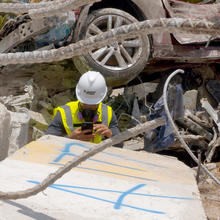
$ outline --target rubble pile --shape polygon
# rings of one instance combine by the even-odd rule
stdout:
[[[219,168],[219,163],[210,163],[219,161],[219,150],[220,140],[219,133],[220,123],[219,116],[220,106],[218,106],[219,100],[219,93],[220,83],[216,80],[209,80],[203,85],[198,88],[194,87],[190,90],[185,90],[183,81],[175,79],[169,88],[167,97],[169,108],[182,136],[195,155],[199,158],[200,162],[209,165],[213,165],[216,173],[216,177],[220,177]],[[23,89],[23,94],[19,94],[7,96],[0,96],[0,117],[2,121],[0,128],[0,138],[1,146],[0,161],[12,154],[30,141],[35,140],[44,135],[48,125],[52,121],[53,110],[56,106],[65,104],[67,102],[75,99],[74,92],[74,87],[58,88],[56,93],[49,84],[44,86],[39,86],[40,81],[32,80],[27,81]],[[161,100],[161,89],[164,86],[159,82],[147,82],[137,85],[124,87],[116,89],[109,89],[109,93],[104,102],[112,106],[118,119],[119,126],[122,131],[157,117],[165,117],[163,103]],[[125,143],[124,147],[134,150],[141,150],[160,153],[166,151],[178,152],[181,155],[180,160],[184,160],[183,155],[184,149],[176,138],[168,123],[151,131],[140,135],[131,139]],[[210,202],[215,203],[216,211],[218,206],[219,201],[215,194],[219,195],[219,189],[211,182],[213,182],[205,173],[201,172],[199,186],[205,207],[209,216],[214,214],[209,212]],[[198,175],[198,167],[195,167],[195,175]],[[209,91],[209,95],[203,91]],[[151,100],[157,100],[154,104]]]
[[[219,100],[216,99],[218,95],[216,92],[212,93],[209,93],[209,96],[201,95],[200,88],[196,90],[187,91],[184,95],[184,113],[183,117],[176,120],[176,123],[182,136],[188,145],[194,152],[201,161],[208,163],[215,161],[219,161],[219,149],[220,143],[219,130],[219,125],[220,120],[219,115]],[[215,87],[212,87],[213,91],[217,91],[219,86],[219,81],[209,80],[205,87],[207,90],[209,82],[216,82]],[[174,151],[178,145],[178,141],[176,141],[171,147]],[[211,102],[215,107],[210,104]]]
[[[186,83],[182,77],[175,79],[169,89],[168,102],[169,108],[182,136],[191,149],[198,157],[200,153],[202,161],[211,162],[219,159],[219,128],[220,124],[219,119],[219,110],[218,105],[220,98],[219,86],[219,81],[213,78],[213,74],[209,74],[206,78],[206,83],[201,84],[201,80],[192,80],[191,84],[188,82]],[[18,90],[14,90],[14,95],[4,96],[0,96],[0,101],[11,114],[11,120],[15,120],[11,112],[20,113],[25,110],[29,116],[29,128],[28,137],[25,142],[19,143],[16,148],[12,145],[7,148],[10,155],[29,141],[35,140],[44,135],[47,128],[53,117],[53,109],[75,99],[74,91],[75,85],[80,73],[74,75],[74,77],[69,74],[62,76],[62,84],[58,87],[56,78],[51,78],[45,84],[46,71],[45,74],[37,75],[27,81],[25,85]],[[108,95],[104,101],[113,108],[117,116],[120,129],[122,131],[135,126],[148,120],[152,120],[158,117],[163,117],[167,119],[164,111],[163,102],[161,101],[163,84],[164,80],[150,82],[143,82],[137,85],[127,86],[116,89],[109,88]],[[143,150],[151,152],[159,152],[168,150],[175,152],[183,152],[184,150],[176,138],[167,120],[167,124],[151,131],[133,138],[124,146],[135,150]],[[199,86],[194,82],[200,82]],[[190,76],[185,78],[189,81]],[[21,90],[23,87],[23,95]],[[163,78],[166,79],[166,74]]]
[[[215,161],[219,161],[219,144],[220,146],[219,129],[220,122],[219,115],[219,97],[218,92],[220,85],[218,80],[209,80],[197,87],[191,85],[192,89],[187,91],[184,87],[184,81],[175,79],[169,90],[168,101],[169,108],[177,125],[181,135],[191,149],[198,157],[201,156],[201,160],[208,163]],[[164,87],[159,83],[143,83],[138,85],[113,91],[113,96],[109,102],[115,111],[118,118],[120,129],[124,130],[130,127],[134,126],[147,120],[151,120],[161,116],[167,119],[163,109],[163,104],[160,98],[162,96],[162,92],[157,91]],[[145,150],[151,152],[160,152],[171,151],[183,156],[184,149],[176,138],[167,120],[167,124],[133,139],[127,144],[125,146],[133,150]],[[147,100],[157,100],[156,104]],[[195,84],[194,80],[191,84]],[[179,91],[177,88],[179,85]]]

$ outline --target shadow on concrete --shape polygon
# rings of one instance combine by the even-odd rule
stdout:
[[[37,220],[56,220],[56,219],[40,212],[37,212],[28,207],[12,201],[8,200],[7,201],[3,201],[6,203],[13,206],[20,208],[21,209],[17,211],[21,213],[22,213],[22,214],[30,217]]]

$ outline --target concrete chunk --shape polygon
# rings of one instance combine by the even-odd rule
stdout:
[[[11,118],[10,114],[7,109],[4,105],[0,103],[0,122],[1,120],[0,127],[0,160],[1,160],[5,159],[8,155],[9,145],[9,138],[11,134],[11,130],[10,126]]]
[[[30,116],[30,123],[33,127],[37,127],[37,128],[42,130],[45,131],[47,129],[48,125],[47,121],[45,119],[41,113],[36,112],[29,110]]]
[[[194,111],[196,110],[197,101],[198,91],[196,90],[189,90],[191,91],[186,91],[184,95],[183,96],[184,108],[189,110]]]
[[[22,147],[28,143],[28,130],[29,126],[30,116],[28,109],[24,108],[21,108],[17,111],[19,112],[11,112],[10,110],[11,119],[11,123],[10,125],[12,130],[10,138],[9,147],[9,155],[13,154],[15,152]]]
[[[138,85],[127,87],[125,89],[125,93],[130,94],[135,94],[136,96],[139,100],[144,99],[145,99],[148,94],[153,92],[155,91],[157,86],[158,86],[158,83],[153,83],[145,82],[147,83],[143,83]]]
[[[1,217],[5,220],[17,219],[22,220],[32,220],[34,215],[36,219],[57,219],[68,220],[72,219],[81,220],[162,220],[168,220],[172,219],[185,220],[199,219],[200,220],[207,220],[201,203],[200,196],[192,170],[181,162],[175,159],[151,153],[136,152],[129,150],[112,147],[110,147],[78,165],[49,187],[44,192],[28,198],[14,201],[2,201],[0,208]],[[38,140],[30,143],[18,151],[11,157],[0,163],[1,182],[0,187],[0,191],[15,191],[27,189],[36,186],[50,174],[85,151],[96,145],[94,144],[60,137],[50,136],[44,136]]]

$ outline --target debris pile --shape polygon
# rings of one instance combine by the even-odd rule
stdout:
[[[216,149],[219,145],[220,144],[219,131],[219,110],[214,110],[213,108],[206,99],[201,99],[201,106],[206,110],[202,111],[197,111],[193,114],[194,113],[186,109],[183,119],[180,119],[176,122],[178,123],[180,128],[182,128],[182,135],[185,135],[185,138],[191,147],[201,153],[202,151],[205,155],[205,161],[209,163],[211,162],[215,153]]]
[[[188,82],[186,87],[186,83],[182,77],[175,79],[169,89],[168,102],[169,108],[182,136],[192,150],[196,155],[201,154],[202,160],[207,162],[211,162],[219,156],[219,128],[220,124],[219,119],[219,110],[218,105],[220,98],[219,93],[219,81],[211,79],[201,86],[197,84],[190,87]],[[0,96],[0,103],[4,104],[8,111],[19,113],[25,109],[29,116],[29,125],[28,140],[24,143],[35,140],[43,135],[52,119],[53,109],[70,101],[74,100],[74,88],[80,73],[74,78],[69,78],[69,75],[63,78],[63,82],[71,82],[64,84],[56,89],[57,80],[55,78],[46,84],[44,79],[34,77],[25,84],[23,94],[6,96]],[[166,120],[163,104],[161,100],[164,79],[159,82],[147,82],[136,85],[109,90],[109,94],[104,102],[111,105],[116,114],[121,132],[144,122],[160,117],[165,117]],[[137,150],[145,150],[151,152],[160,152],[166,150],[180,152],[184,151],[174,134],[168,122],[167,124],[130,140],[129,144],[134,146],[130,149]],[[23,146],[20,143],[19,147],[9,147],[10,154]],[[209,96],[205,95],[204,90],[209,91]],[[187,80],[192,77],[187,76]],[[191,84],[195,84],[194,79]],[[166,79],[166,74],[163,78]],[[191,90],[186,89],[191,88]]]
[[[219,128],[220,124],[219,113],[220,109],[218,105],[219,101],[219,92],[218,92],[220,84],[218,80],[209,80],[199,86],[193,80],[190,86],[194,89],[186,90],[184,79],[178,79],[176,78],[169,89],[168,102],[169,108],[182,136],[196,156],[201,155],[201,160],[209,163],[213,161],[218,161],[220,140],[219,135]],[[118,118],[121,131],[133,126],[134,126],[147,120],[151,120],[161,116],[166,118],[163,108],[163,103],[161,99],[162,92],[157,91],[164,87],[159,83],[143,83],[139,85],[115,90],[111,93],[113,94],[108,104],[112,106],[115,111]],[[151,152],[160,152],[166,150],[176,152],[181,154],[185,150],[181,146],[180,142],[176,139],[174,134],[167,120],[167,124],[131,140],[130,143],[133,142],[134,147],[128,146],[134,150],[145,150]],[[154,103],[147,100],[158,100]],[[204,91],[208,91],[210,93],[205,93]],[[189,82],[189,77],[187,79]]]

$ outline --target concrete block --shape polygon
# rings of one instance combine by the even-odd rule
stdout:
[[[30,122],[31,126],[36,127],[41,130],[45,131],[47,129],[48,125],[48,124],[42,114],[40,113],[29,110],[30,116]]]
[[[11,126],[10,128],[11,117],[9,112],[6,107],[2,104],[0,102],[0,122],[1,120],[0,127],[0,160],[1,160],[5,159],[8,155],[9,145],[9,138],[11,134]]]
[[[113,89],[112,93],[111,93],[110,97],[112,97],[116,96],[117,97],[119,95],[123,95],[124,91],[124,88],[121,88],[117,89]]]
[[[158,84],[159,83],[153,83],[145,82],[147,83],[138,84],[140,85],[131,86],[127,88],[125,88],[125,93],[130,94],[135,94],[139,100],[143,99],[150,93],[151,93],[155,91]]]
[[[34,196],[24,199],[14,201],[12,200],[2,201],[0,208],[0,219],[8,220],[15,219],[23,220],[42,219],[57,219],[68,220],[72,219],[81,220],[139,220],[169,220],[173,219],[184,220],[207,220],[202,205],[198,188],[192,170],[184,164],[178,160],[151,153],[143,152],[137,152],[120,148],[110,147],[88,159],[71,170],[42,192]],[[21,190],[29,189],[37,185],[46,178],[49,174],[54,172],[68,162],[89,149],[95,146],[95,144],[60,137],[50,136],[44,136],[38,140],[30,143],[18,151],[13,155],[0,163],[1,182],[0,187],[0,191],[4,191],[15,192]]]
[[[198,91],[196,90],[189,90],[191,91],[186,91],[183,96],[184,108],[189,110],[194,111],[196,110],[197,103]]]
[[[11,118],[11,125],[10,123],[11,129],[11,133],[9,145],[9,150],[8,154],[10,155],[12,154],[22,147],[28,143],[28,133],[30,117],[29,111],[25,108],[21,108],[18,112],[10,112]]]

